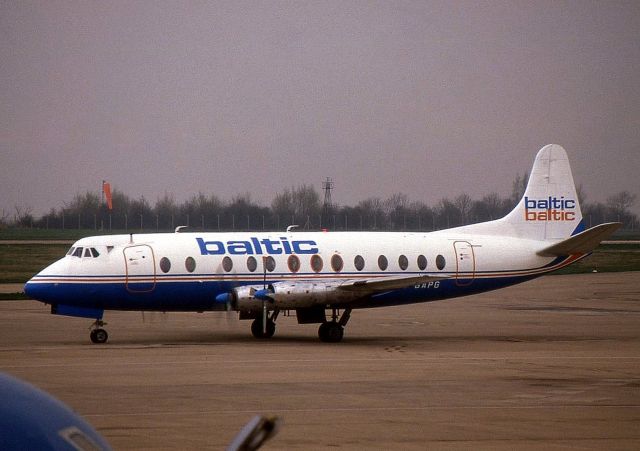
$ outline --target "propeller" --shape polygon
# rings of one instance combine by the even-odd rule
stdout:
[[[262,300],[263,320],[263,333],[266,337],[267,331],[267,320],[268,316],[267,307],[266,301],[267,301],[266,295],[268,292],[266,284],[267,270],[267,265],[268,257],[262,256],[263,266],[263,290],[257,290],[254,294],[255,297]]]
[[[274,290],[272,286],[267,284],[267,272],[269,268],[269,257],[262,256],[263,266],[263,285],[261,289],[254,286],[247,287],[249,290],[249,295],[254,299],[256,299],[262,302],[262,331],[265,337],[267,335],[268,323],[269,319],[267,302],[274,302]],[[216,304],[224,304],[227,311],[233,311],[233,305],[236,301],[236,296],[247,296],[246,288],[239,287],[238,290],[242,290],[242,294],[238,293],[237,291],[222,293],[215,296],[215,300]],[[276,320],[274,315],[272,321]]]

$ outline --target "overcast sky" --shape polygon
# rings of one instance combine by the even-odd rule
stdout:
[[[248,191],[257,202],[268,206],[276,193],[291,185],[312,184],[320,191],[325,176],[334,178],[333,202],[347,206],[370,197],[387,197],[399,191],[430,204],[465,192],[476,198],[493,191],[508,196],[515,175],[529,170],[536,152],[547,143],[559,143],[568,151],[577,184],[582,184],[589,201],[600,201],[623,189],[640,195],[640,1],[572,1],[461,1],[197,2],[113,1],[53,2],[0,1],[0,210],[13,215],[15,205],[32,208],[36,216],[64,205],[76,194],[99,189],[103,178],[133,198],[143,196],[153,204],[165,191],[181,201],[200,191],[227,199]]]

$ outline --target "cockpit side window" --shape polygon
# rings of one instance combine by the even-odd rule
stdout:
[[[77,247],[73,253],[72,255],[75,257],[82,257],[83,251],[83,247]]]
[[[99,253],[95,248],[91,248],[91,253],[93,258],[97,258],[100,254]]]
[[[85,248],[84,255],[84,257],[91,257],[91,250],[89,248]]]

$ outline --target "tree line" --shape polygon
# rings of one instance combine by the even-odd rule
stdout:
[[[432,206],[420,201],[410,201],[405,194],[397,193],[385,199],[374,197],[359,202],[353,206],[324,205],[319,194],[313,186],[305,184],[285,189],[276,194],[269,207],[255,203],[247,192],[225,201],[212,194],[200,193],[183,202],[176,202],[173,196],[166,193],[153,204],[143,197],[135,199],[117,190],[112,192],[113,210],[108,210],[100,195],[90,191],[77,195],[61,208],[52,208],[49,213],[35,219],[29,208],[17,208],[12,218],[3,213],[0,222],[2,227],[27,227],[45,229],[92,229],[102,231],[172,231],[179,226],[187,226],[192,229],[216,231],[283,230],[290,225],[296,225],[303,230],[342,230],[431,231],[500,218],[509,212],[521,198],[527,183],[527,174],[517,176],[513,182],[511,196],[503,197],[494,192],[477,199],[463,193],[454,198],[443,198]],[[626,190],[608,197],[606,203],[588,202],[580,186],[578,195],[587,227],[605,222],[621,221],[626,229],[635,230],[639,227],[637,216],[630,211],[637,197]]]

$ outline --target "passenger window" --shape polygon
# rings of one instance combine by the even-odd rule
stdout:
[[[196,262],[194,258],[192,257],[187,257],[185,261],[185,267],[188,272],[194,272],[196,267]]]
[[[427,260],[425,256],[423,255],[419,255],[417,259],[417,264],[419,269],[421,270],[425,270],[427,266]]]
[[[316,254],[312,256],[310,261],[312,270],[315,272],[319,272],[322,270],[323,264],[322,258],[318,255]]]
[[[444,269],[445,265],[446,267],[446,262],[444,256],[440,255],[439,254],[436,258],[436,267],[440,270]]]
[[[354,264],[355,268],[359,271],[362,271],[365,265],[365,263],[364,259],[361,255],[357,255],[354,259]]]
[[[91,253],[94,258],[100,257],[99,256],[100,254],[99,253],[95,248],[91,248]]]
[[[343,260],[341,256],[337,254],[334,254],[331,259],[331,266],[334,272],[340,272],[343,268],[344,265]]]
[[[84,253],[84,257],[92,257],[91,252],[89,248],[85,248]]]
[[[78,257],[82,257],[83,252],[83,248],[81,247],[77,247],[79,248],[76,248],[73,254],[73,256]]]
[[[225,256],[222,261],[222,266],[225,272],[229,272],[231,271],[233,267],[233,263],[232,259],[228,256]]]
[[[272,256],[268,256],[264,261],[265,269],[266,267],[267,271],[272,272],[274,271],[276,267],[276,263],[273,257]]]
[[[408,267],[408,260],[406,256],[404,255],[400,255],[398,259],[398,262],[399,266],[402,270],[406,270]]]
[[[160,261],[160,268],[164,273],[168,273],[171,267],[171,263],[169,259],[166,257],[162,257]]]
[[[300,262],[299,258],[295,255],[290,255],[288,259],[288,267],[291,272],[296,273],[300,268]]]
[[[255,272],[257,268],[257,261],[253,256],[249,256],[247,259],[247,269],[251,272]]]
[[[380,255],[378,259],[378,265],[381,270],[386,270],[388,266],[388,261],[385,255]]]

